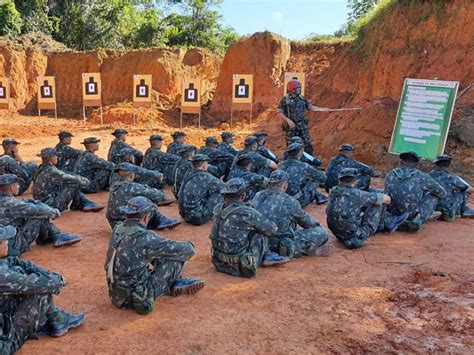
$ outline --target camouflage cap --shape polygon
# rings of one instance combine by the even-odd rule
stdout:
[[[128,130],[127,132],[126,130],[121,128],[118,128],[114,130],[115,131],[110,134],[115,135],[113,136],[117,137],[124,134],[128,134]]]
[[[176,138],[182,136],[186,136],[186,134],[184,132],[180,131],[176,131],[170,135],[174,138]]]
[[[185,153],[190,152],[196,150],[196,147],[192,145],[184,144],[177,150],[177,152],[179,155],[183,155]]]
[[[353,168],[342,168],[338,175],[338,179],[340,179],[344,177],[357,177],[358,173],[357,169]]]
[[[353,145],[349,144],[343,144],[339,147],[339,151],[354,151],[355,149]]]
[[[248,184],[246,181],[240,178],[234,178],[229,180],[228,180],[224,188],[219,192],[222,194],[235,194],[241,192],[247,188]]]
[[[301,137],[297,136],[294,136],[290,138],[289,141],[290,145],[292,143],[299,143],[303,144],[304,142],[304,141]]]
[[[247,161],[252,161],[251,156],[248,154],[240,154],[236,159],[236,164],[239,165],[246,165]]]
[[[134,150],[132,148],[128,147],[121,148],[117,155],[120,157],[123,157],[129,155],[134,155]]]
[[[57,156],[57,152],[55,148],[47,147],[49,148],[43,148],[37,156],[43,158],[50,158],[54,156]]]
[[[289,155],[293,155],[299,152],[304,148],[303,144],[297,143],[292,143],[287,147],[286,151]]]
[[[447,154],[443,154],[439,156],[432,162],[435,163],[435,164],[439,162],[452,161],[453,159],[453,157],[451,155]]]
[[[158,134],[153,134],[155,135],[151,135],[149,139],[149,141],[162,141],[164,140],[162,136]]]
[[[137,196],[128,200],[127,205],[119,208],[120,211],[126,215],[140,214],[144,214],[152,211],[156,209],[157,207],[152,201],[145,197],[141,196]]]
[[[227,132],[222,132],[221,134],[221,138],[223,139],[233,137],[235,137],[235,134],[231,132],[225,131]]]
[[[210,161],[210,159],[207,155],[203,154],[195,154],[189,159],[192,163],[193,162]]]
[[[1,225],[0,226],[0,240],[7,240],[12,238],[16,235],[17,231],[15,227],[10,225],[5,226]]]
[[[87,137],[89,138],[85,138],[83,142],[80,143],[86,145],[89,144],[99,143],[101,140],[95,137]]]
[[[214,137],[206,137],[205,142],[205,143],[216,144],[216,145],[219,144],[216,138]]]
[[[268,135],[268,133],[261,131],[259,132],[254,133],[254,137],[255,136],[260,139],[262,137],[267,137]]]
[[[67,131],[60,131],[58,134],[59,139],[62,139],[68,137],[74,137],[71,132]]]
[[[256,142],[257,142],[258,138],[256,136],[252,135],[252,136],[247,137],[244,142],[245,147],[246,146],[249,146]]]
[[[419,156],[416,152],[412,151],[407,151],[409,152],[404,152],[399,155],[401,161],[408,163],[417,163],[420,161],[420,157]]]
[[[5,138],[4,140],[3,138],[2,145],[6,146],[15,145],[17,145],[21,143],[16,140],[17,139],[11,138]]]
[[[275,184],[279,183],[286,182],[289,180],[289,175],[286,171],[280,170],[275,170],[270,174],[269,181],[267,181],[271,184]]]
[[[125,162],[121,162],[121,163],[116,164],[114,168],[115,171],[120,171],[118,170],[127,171],[133,171],[135,170],[135,166],[133,164]]]
[[[19,179],[16,175],[12,174],[2,174],[4,175],[0,175],[0,186],[8,185],[13,184],[19,182]]]

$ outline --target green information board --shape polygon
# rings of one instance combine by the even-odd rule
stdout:
[[[407,78],[405,81],[390,146],[389,152],[399,154],[408,151],[415,151],[423,158],[431,160],[435,159],[438,155],[443,154],[448,133],[459,84],[459,82],[449,81],[414,79]]]

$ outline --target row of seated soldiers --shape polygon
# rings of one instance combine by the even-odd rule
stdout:
[[[242,152],[232,147],[233,134],[224,132],[221,145],[213,138],[206,139],[206,145],[199,150],[184,143],[185,134],[177,131],[167,153],[161,151],[163,138],[157,134],[150,137],[150,147],[144,155],[126,143],[126,130],[115,130],[116,139],[112,144],[107,161],[95,156],[100,141],[93,137],[83,140],[86,151],[73,151],[70,132],[60,132],[60,142],[56,148],[45,148],[39,153],[42,163],[39,167],[23,161],[18,151],[18,142],[7,138],[3,143],[5,154],[0,157],[0,263],[6,271],[0,278],[1,309],[5,322],[10,322],[7,336],[1,338],[3,350],[13,352],[30,337],[46,334],[59,337],[85,321],[85,315],[65,312],[52,304],[52,296],[66,284],[60,275],[47,271],[18,258],[33,243],[59,246],[77,243],[81,238],[60,231],[51,221],[68,208],[91,212],[98,211],[104,208],[83,195],[111,187],[106,216],[113,230],[105,265],[111,302],[119,308],[130,308],[141,314],[149,314],[154,308],[156,299],[163,295],[193,294],[204,287],[204,281],[181,277],[184,263],[196,253],[192,242],[177,242],[160,237],[154,230],[176,227],[180,222],[162,216],[156,206],[171,202],[160,188],[169,183],[178,199],[179,211],[185,222],[199,225],[213,218],[210,236],[212,247],[212,262],[217,270],[235,276],[251,277],[256,275],[258,266],[280,265],[300,256],[328,256],[332,250],[327,231],[312,217],[302,209],[312,202],[319,204],[327,202],[328,198],[318,191],[318,186],[330,191],[327,217],[328,229],[349,248],[359,248],[377,232],[393,232],[397,230],[418,231],[426,221],[441,217],[452,222],[458,215],[471,218],[474,214],[467,206],[468,195],[473,189],[464,180],[448,171],[452,158],[445,154],[435,160],[433,170],[427,175],[417,169],[420,158],[413,151],[400,154],[400,167],[390,171],[385,178],[385,191],[370,189],[370,182],[375,170],[351,158],[355,148],[347,144],[339,146],[339,154],[330,161],[326,173],[318,168],[322,161],[307,154],[298,138],[289,143],[282,161],[264,146],[266,135],[261,133],[246,138]],[[33,180],[33,199],[20,199],[15,197],[24,192]]]

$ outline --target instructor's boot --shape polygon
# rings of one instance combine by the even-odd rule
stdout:
[[[392,233],[396,231],[401,224],[406,221],[409,215],[409,213],[403,213],[405,214],[397,215],[393,215],[387,216],[385,222],[386,226],[385,229],[388,233]]]
[[[204,281],[199,279],[191,279],[181,278],[176,280],[171,287],[171,296],[188,295],[192,295],[196,293],[204,287],[205,285]]]

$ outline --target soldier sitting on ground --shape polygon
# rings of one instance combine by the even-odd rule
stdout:
[[[106,271],[110,299],[117,308],[126,309],[133,309],[139,314],[145,315],[154,311],[156,299],[164,295],[178,296],[184,294],[193,294],[203,288],[205,283],[201,280],[187,279],[180,277],[184,265],[195,253],[194,245],[189,242],[180,242],[166,239],[147,229],[146,227],[156,206],[151,201],[144,197],[134,197],[128,201],[127,205],[121,207],[121,211],[125,216],[125,221],[116,225],[113,230],[104,267]]]
[[[121,210],[121,207],[125,206],[130,199],[137,196],[142,196],[147,198],[157,205],[165,201],[165,196],[163,192],[157,189],[141,184],[134,182],[135,175],[134,166],[128,163],[119,163],[115,169],[119,179],[111,186],[108,201],[106,217],[112,228],[119,222],[125,220],[125,216]],[[154,209],[151,213],[147,226],[148,229],[155,230],[172,229],[181,223],[176,220],[168,218],[159,213],[158,209]]]
[[[178,155],[180,156],[180,160],[177,161],[173,169],[173,179],[172,190],[175,197],[177,198],[182,184],[185,174],[192,169],[192,165],[189,160],[194,154],[196,150],[195,146],[184,144],[178,151]]]
[[[62,336],[72,329],[81,325],[85,320],[85,315],[81,313],[74,315],[63,310],[53,304],[53,294],[57,295],[66,284],[61,275],[41,268],[29,261],[23,260],[16,257],[8,256],[9,244],[14,242],[16,231],[14,227],[0,225],[0,267],[1,271],[0,277],[0,354],[12,354],[19,350],[27,340],[42,335],[48,335],[54,337]]]
[[[38,156],[42,158],[42,163],[37,170],[34,177],[33,190],[33,198],[45,203],[51,207],[59,209],[62,212],[70,207],[73,210],[78,210],[86,212],[94,212],[102,210],[105,207],[97,204],[89,199],[81,192],[81,188],[85,188],[89,185],[90,181],[86,178],[77,175],[65,173],[56,167],[58,159],[56,150],[53,148],[43,148]]]
[[[435,210],[442,212],[442,218],[446,221],[451,222],[455,220],[458,215],[464,218],[474,218],[474,211],[468,207],[469,194],[474,190],[469,183],[457,175],[448,170],[453,158],[449,155],[443,154],[433,161],[434,167],[429,174],[433,178],[442,186],[444,187],[448,195],[447,197],[439,200]]]
[[[237,178],[229,180],[221,191],[224,196],[224,202],[217,205],[213,212],[213,222],[210,237],[212,245],[212,262],[217,271],[234,276],[251,277],[256,275],[258,267],[278,265],[289,261],[289,257],[282,257],[268,249],[268,238],[274,236],[278,229],[277,225],[253,208],[244,204],[246,183],[243,179]]]
[[[145,154],[143,165],[146,169],[159,171],[164,174],[165,184],[172,186],[173,182],[173,171],[175,163],[180,159],[178,155],[166,153],[162,151],[163,138],[159,135],[155,134],[156,135],[151,135],[149,139],[150,143],[150,148],[148,148]]]
[[[410,231],[416,231],[420,230],[422,225],[431,220],[436,220],[441,216],[441,212],[434,212],[439,200],[447,197],[448,195],[445,189],[437,182],[433,178],[417,169],[420,159],[417,153],[411,151],[400,154],[400,167],[391,170],[387,175],[385,179],[385,192],[392,199],[387,211],[397,216],[408,212],[409,215],[406,222],[400,226],[399,230]]]
[[[82,189],[82,193],[95,193],[108,189],[110,174],[114,167],[114,163],[108,161],[98,157],[95,153],[99,148],[99,144],[100,140],[95,137],[88,137],[81,143],[85,145],[86,150],[79,156],[75,164],[73,171],[76,174],[86,178],[91,182],[87,187]]]
[[[214,137],[207,137],[205,141],[205,145],[195,152],[198,154],[202,154],[207,155],[210,159],[209,163],[217,168],[217,174],[211,173],[218,178],[222,177],[226,178],[230,171],[234,158],[232,154],[225,152],[221,150],[217,149],[218,145],[218,140]]]
[[[264,157],[273,161],[277,164],[279,163],[279,159],[277,155],[276,155],[272,152],[266,147],[265,146],[268,135],[266,132],[257,132],[254,134],[257,138],[257,152],[263,156]]]
[[[304,146],[298,143],[294,143],[287,147],[288,160],[282,161],[280,165],[280,169],[287,172],[289,176],[289,181],[287,193],[298,200],[303,208],[310,204],[313,201],[319,204],[327,203],[327,197],[317,191],[318,187],[326,182],[326,177],[325,173],[312,167],[306,163],[301,162],[301,157],[303,156]]]
[[[145,168],[138,166],[134,164],[134,158],[133,149],[126,147],[120,150],[116,155],[120,159],[119,163],[129,164],[131,169],[135,172],[135,182],[159,189],[163,189],[164,185],[163,181],[165,176],[160,172],[155,170],[149,170]],[[115,171],[113,171],[110,176],[109,186],[112,186],[118,179],[118,173]]]
[[[344,144],[339,147],[339,154],[331,159],[326,172],[327,178],[325,185],[325,188],[327,192],[333,187],[338,185],[338,173],[344,168],[354,168],[358,170],[357,181],[357,188],[366,191],[370,188],[371,182],[371,178],[375,173],[373,168],[358,161],[352,158],[355,148],[350,144]]]
[[[257,137],[253,136],[248,136],[244,142],[245,148],[241,151],[235,156],[233,164],[232,169],[234,169],[237,160],[239,156],[244,154],[249,155],[252,161],[252,172],[258,174],[268,177],[272,171],[278,168],[277,164],[273,161],[264,157],[257,152],[258,145],[257,144]]]
[[[317,169],[319,169],[322,164],[322,160],[319,158],[315,157],[304,151],[302,158],[301,156],[301,161],[306,163]],[[295,136],[289,139],[289,145],[293,143],[298,143],[303,145],[304,143],[303,139],[299,136]],[[285,152],[282,160],[288,160],[288,154]]]
[[[251,155],[244,154],[239,156],[236,160],[236,164],[230,175],[229,174],[229,179],[240,178],[247,182],[247,187],[245,191],[245,202],[252,199],[258,191],[265,189],[267,187],[268,179],[262,175],[256,174],[251,172],[252,168],[252,164]]]
[[[76,161],[80,154],[81,154],[81,150],[71,147],[72,140],[73,134],[67,131],[61,131],[58,133],[59,141],[55,148],[57,152],[58,159],[57,168],[66,172],[72,172]]]
[[[118,128],[112,133],[116,138],[112,142],[108,152],[108,160],[114,163],[119,163],[120,159],[119,152],[124,148],[128,148],[132,150],[134,158],[132,163],[138,165],[136,166],[141,166],[143,159],[143,154],[138,150],[132,147],[126,142],[126,138],[128,133],[125,129]]]
[[[270,175],[269,186],[266,190],[257,193],[251,204],[259,212],[277,225],[278,229],[275,235],[269,238],[269,249],[289,258],[296,258],[304,255],[315,256],[327,256],[331,254],[332,250],[332,246],[328,239],[328,233],[317,221],[303,210],[299,202],[293,197],[285,193],[288,187],[289,176],[285,171],[277,170]]]
[[[32,181],[38,165],[32,162],[25,163],[19,153],[18,148],[19,142],[11,138],[7,138],[2,141],[2,145],[4,150],[4,154],[0,158],[0,174],[14,174],[18,176],[20,185],[20,189],[19,194],[21,195],[27,191]]]
[[[368,239],[376,233],[385,231],[391,233],[395,231],[408,217],[408,213],[403,213],[399,215],[391,215],[385,212],[385,206],[390,204],[391,200],[388,195],[381,193],[364,191],[357,188],[357,169],[351,168],[343,168],[339,174],[339,186],[333,187],[330,192],[330,200],[327,209],[327,220],[328,226],[335,236],[349,248],[354,249],[362,247]]]
[[[221,203],[223,199],[219,191],[224,187],[223,182],[207,172],[209,158],[205,155],[196,154],[191,157],[190,161],[192,165],[192,170],[187,173],[184,178],[178,195],[179,211],[182,218],[187,222],[194,225],[201,225],[211,219],[213,210],[217,204]]]
[[[218,149],[225,152],[232,154],[234,156],[239,153],[239,150],[232,146],[233,142],[234,144],[234,139],[235,135],[231,132],[223,132],[221,135],[222,142],[219,144]]]
[[[75,244],[81,241],[81,237],[75,236],[61,231],[49,220],[58,218],[61,214],[59,210],[51,207],[39,201],[28,199],[20,199],[13,196],[18,195],[19,187],[18,178],[12,174],[0,175],[0,224],[14,226],[18,232],[11,244],[9,242],[9,255],[13,256],[17,256],[30,250],[30,246],[35,240],[37,244],[43,245],[52,243],[56,247]]]
[[[172,134],[171,135],[173,139],[173,142],[168,145],[167,149],[167,153],[177,155],[179,155],[179,151],[182,146],[183,146],[186,138],[186,134],[181,131],[177,131]]]

